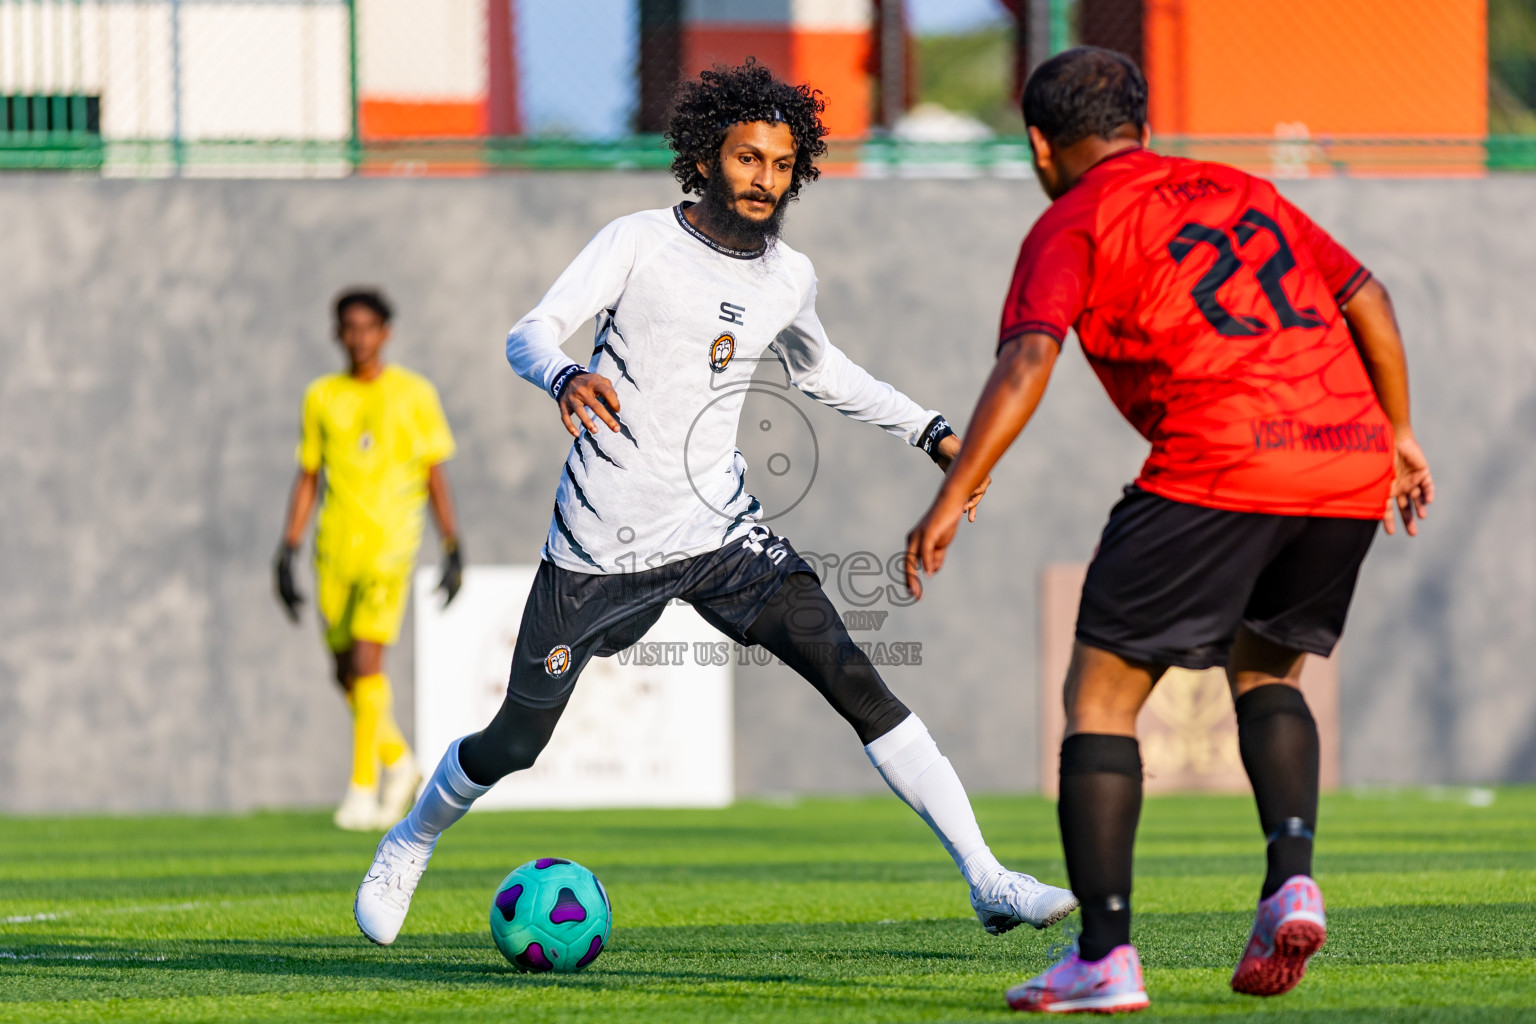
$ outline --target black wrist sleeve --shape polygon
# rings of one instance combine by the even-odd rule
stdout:
[[[584,368],[578,364],[572,363],[557,374],[550,386],[550,393],[557,402],[561,397],[562,393],[565,388],[574,377],[585,372]]]
[[[956,434],[942,415],[936,415],[919,437],[918,446],[932,459],[937,463],[939,458],[938,447],[943,440]]]

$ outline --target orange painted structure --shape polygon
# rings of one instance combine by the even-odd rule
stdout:
[[[516,83],[513,10],[508,0],[435,0],[441,9],[423,8],[396,0],[357,0],[357,20],[363,58],[359,67],[358,121],[360,138],[369,142],[409,139],[464,139],[517,134],[521,129]]]
[[[1238,0],[1149,0],[1145,6],[1145,64],[1151,88],[1151,119],[1155,132],[1184,135],[1275,134],[1277,125],[1303,125],[1311,134],[1478,139],[1487,133],[1486,7],[1482,0],[1348,0],[1287,0],[1283,3]]]
[[[436,101],[420,99],[381,99],[364,96],[359,101],[359,126],[362,139],[368,141],[433,138],[469,138],[486,134],[485,102],[479,99],[460,101]]]
[[[738,65],[751,55],[789,82],[809,84],[823,92],[827,105],[823,120],[832,136],[861,136],[869,129],[871,105],[871,83],[868,69],[871,39],[870,31],[804,31],[778,26],[737,26],[721,28],[705,27],[683,30],[681,68],[684,78],[717,64]]]
[[[868,0],[798,0],[793,4],[768,0],[750,0],[729,5],[641,3],[641,130],[661,131],[674,83],[717,64],[740,65],[749,55],[787,81],[809,84],[823,93],[827,104],[824,120],[833,137],[859,137],[869,131],[872,102],[871,61],[873,6]],[[725,10],[729,17],[713,13],[717,8]]]
[[[1487,132],[1487,19],[1483,0],[1082,0],[1080,22],[1083,42],[1128,52],[1145,68],[1150,88],[1149,119],[1155,135],[1178,136],[1190,151],[1220,157],[1220,151],[1201,149],[1201,140],[1221,138],[1233,162],[1271,164],[1279,174],[1304,175],[1369,164],[1373,173],[1478,173],[1483,165],[1482,141]],[[1261,147],[1248,155],[1240,150],[1244,138]]]

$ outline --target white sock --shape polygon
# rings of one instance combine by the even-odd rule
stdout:
[[[468,778],[459,761],[460,737],[451,744],[409,814],[391,831],[400,840],[418,848],[423,855],[430,855],[439,836],[466,813],[475,800],[493,787],[475,784]]]
[[[943,756],[918,716],[912,714],[897,726],[865,747],[867,755],[893,791],[920,815],[938,837],[968,882],[973,886],[1002,867],[986,844],[963,786],[948,759]]]

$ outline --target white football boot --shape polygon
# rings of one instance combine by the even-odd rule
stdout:
[[[372,831],[379,828],[380,810],[377,791],[371,788],[350,784],[347,793],[333,815],[334,824],[340,829],[352,831]]]
[[[996,935],[1006,932],[1020,924],[1029,924],[1040,930],[1063,919],[1078,907],[1078,900],[1071,891],[1046,884],[1027,874],[999,869],[971,889],[971,901],[978,918],[988,933]]]
[[[424,854],[396,837],[397,827],[387,833],[380,842],[372,863],[357,891],[354,902],[354,918],[360,930],[371,941],[379,945],[389,945],[395,940],[407,916],[413,895],[431,857],[431,849]]]
[[[403,818],[413,806],[423,778],[415,758],[408,751],[393,765],[386,765],[383,770],[383,779],[378,806],[377,826],[387,829]]]

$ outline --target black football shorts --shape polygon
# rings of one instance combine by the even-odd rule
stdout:
[[[1162,498],[1132,485],[1112,511],[1085,579],[1076,628],[1077,641],[1134,661],[1196,669],[1226,664],[1239,625],[1279,645],[1324,656],[1330,655],[1342,632],[1359,571],[1379,525],[1373,520],[1273,515],[1212,509]]]
[[[657,622],[669,601],[676,599],[690,603],[706,621],[737,642],[747,644],[745,633],[781,585],[795,572],[816,573],[786,540],[759,525],[745,538],[708,553],[638,572],[590,574],[562,569],[547,561],[541,562],[521,620],[510,675],[507,698],[533,709],[553,708],[567,701],[583,668],[592,657],[611,656],[637,642]]]

